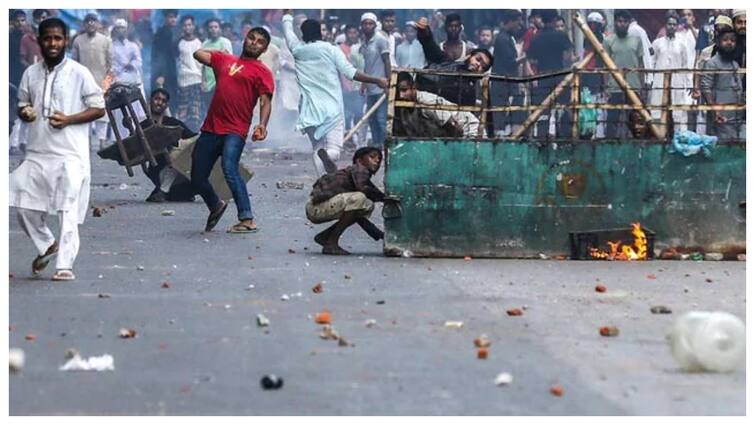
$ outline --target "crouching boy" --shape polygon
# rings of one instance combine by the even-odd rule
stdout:
[[[370,179],[379,170],[382,160],[382,152],[376,147],[365,147],[357,150],[354,155],[352,165],[336,172],[324,175],[315,182],[310,198],[305,207],[307,218],[313,223],[317,224],[337,220],[334,224],[316,235],[314,241],[323,246],[322,253],[332,255],[348,255],[349,252],[341,248],[338,244],[340,237],[347,228],[356,223],[375,240],[383,239],[383,232],[368,220],[374,208],[374,202],[383,202],[385,197],[384,193],[374,186]]]

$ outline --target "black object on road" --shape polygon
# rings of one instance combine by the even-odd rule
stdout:
[[[273,390],[280,389],[283,385],[283,379],[275,375],[269,374],[271,375],[266,375],[261,379],[260,383],[263,389],[268,390]]]

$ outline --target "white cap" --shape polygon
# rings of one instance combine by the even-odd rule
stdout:
[[[366,20],[371,20],[376,23],[378,22],[377,16],[373,13],[369,12],[365,12],[361,17],[360,22],[362,22]]]
[[[114,26],[117,27],[119,27],[128,28],[128,24],[126,20],[122,18],[118,18],[120,19],[116,19]]]
[[[592,22],[596,23],[605,24],[605,20],[602,15],[598,12],[592,12],[588,15],[587,20],[587,22]]]

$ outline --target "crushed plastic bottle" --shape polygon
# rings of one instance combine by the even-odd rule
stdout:
[[[730,372],[742,365],[744,360],[746,343],[745,325],[739,318],[731,314],[723,312],[703,312],[693,311],[685,314],[676,320],[668,336],[669,342],[673,356],[682,368],[691,372]]]

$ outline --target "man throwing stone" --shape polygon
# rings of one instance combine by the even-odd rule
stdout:
[[[245,37],[242,54],[238,57],[218,51],[198,50],[193,55],[197,61],[212,68],[216,79],[216,89],[192,155],[191,181],[196,191],[203,199],[210,211],[204,231],[210,231],[218,224],[228,204],[220,199],[208,180],[215,162],[221,156],[223,172],[237,207],[239,222],[228,230],[229,233],[253,233],[259,230],[255,222],[245,181],[239,175],[239,163],[256,103],[260,101],[260,120],[253,133],[252,140],[257,141],[264,140],[268,134],[266,128],[271,112],[271,100],[274,88],[274,80],[271,72],[258,58],[267,48],[270,42],[270,35],[263,27],[251,28]]]

